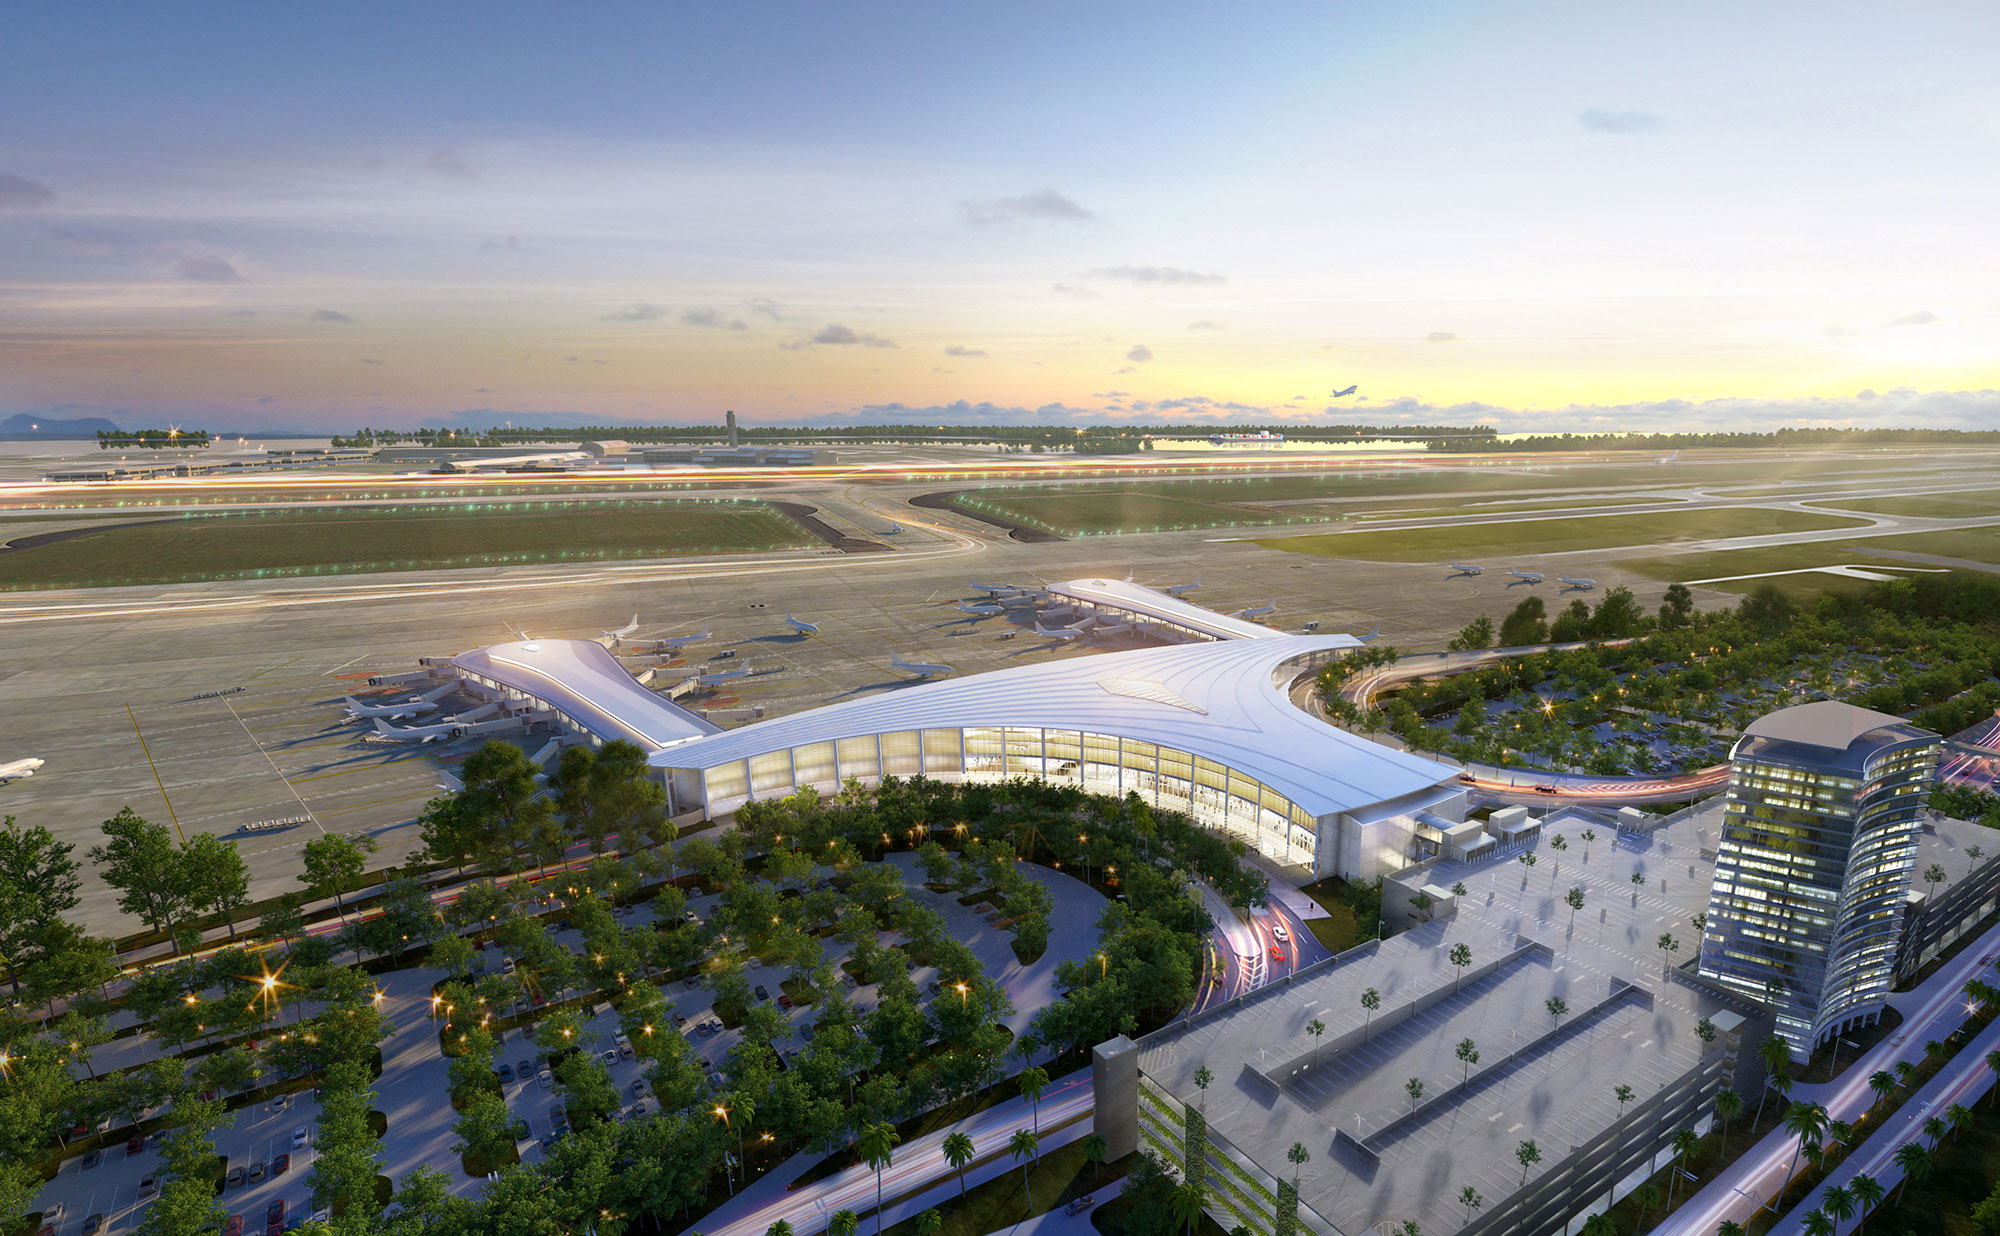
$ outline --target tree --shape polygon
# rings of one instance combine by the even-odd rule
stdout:
[[[1790,1061],[1790,1048],[1782,1037],[1770,1034],[1759,1044],[1756,1054],[1765,1065],[1772,1081],[1761,1094],[1756,1116],[1753,1119],[1753,1128],[1761,1119],[1761,1111],[1769,1089],[1776,1078],[1783,1075],[1783,1071]]]
[[[1894,1074],[1884,1070],[1878,1070],[1871,1074],[1867,1083],[1870,1090],[1875,1096],[1870,1108],[1870,1114],[1873,1115],[1880,1106],[1899,1086]]]
[[[1731,1087],[1719,1090],[1715,1098],[1716,1115],[1722,1131],[1720,1152],[1726,1153],[1726,1145],[1729,1123],[1742,1112],[1744,1102],[1741,1095]]]
[[[1462,1063],[1462,1086],[1469,1081],[1469,1068],[1478,1063],[1480,1054],[1473,1039],[1468,1037],[1462,1039],[1456,1046],[1456,1056]]]
[[[1466,1210],[1466,1223],[1470,1223],[1472,1213],[1483,1205],[1483,1196],[1471,1184],[1462,1188],[1458,1201]]]
[[[487,848],[487,839],[483,827],[467,808],[464,800],[458,794],[431,799],[418,817],[419,835],[422,847],[418,855],[423,861],[452,866],[461,877],[466,866],[478,859]]]
[[[1586,638],[1589,634],[1592,616],[1589,604],[1579,599],[1571,602],[1550,624],[1549,639],[1555,643],[1572,643]]]
[[[1523,647],[1547,642],[1548,634],[1545,603],[1540,597],[1528,596],[1502,620],[1498,637],[1502,647]]]
[[[1926,903],[1930,901],[1935,885],[1945,880],[1948,873],[1941,865],[1934,863],[1926,867],[1923,876],[1927,883],[1926,896]]]
[[[1617,1224],[1609,1215],[1594,1212],[1585,1219],[1580,1236],[1617,1236]]]
[[[1406,1081],[1405,1089],[1410,1098],[1411,1104],[1411,1109],[1413,1113],[1425,1090],[1425,1086],[1421,1078],[1413,1076]]]
[[[1092,1169],[1094,1178],[1101,1179],[1102,1168],[1108,1153],[1108,1141],[1102,1134],[1093,1132],[1082,1138],[1081,1147],[1086,1162]]]
[[[458,794],[460,806],[481,844],[483,855],[517,866],[523,849],[535,844],[538,853],[549,856],[549,847],[562,845],[564,836],[554,828],[555,808],[535,779],[541,770],[514,744],[492,739],[466,758],[459,772],[464,787]]]
[[[1871,1175],[1857,1174],[1848,1181],[1848,1188],[1856,1200],[1862,1216],[1861,1224],[1857,1229],[1857,1233],[1864,1230],[1868,1213],[1878,1206],[1886,1194],[1886,1190],[1882,1184]]]
[[[1571,911],[1568,929],[1573,930],[1575,913],[1582,909],[1585,903],[1585,890],[1580,886],[1573,886],[1565,896],[1565,901]]]
[[[1988,1052],[1985,1061],[1990,1071],[2000,1076],[2000,1047]],[[1988,1099],[1990,1109],[1995,1094],[2000,1094],[2000,1084],[1995,1084],[1989,1088]],[[1871,1088],[1874,1082],[1871,1077]]]
[[[1301,1143],[1295,1142],[1287,1152],[1287,1158],[1294,1168],[1293,1184],[1295,1189],[1304,1165],[1310,1161],[1310,1153]]]
[[[1494,624],[1489,617],[1481,615],[1462,629],[1458,636],[1449,643],[1448,648],[1452,651],[1468,651],[1486,649],[1492,645],[1495,633]]]
[[[1699,1146],[1700,1138],[1691,1128],[1682,1128],[1673,1135],[1671,1142],[1678,1170],[1670,1173],[1667,1203],[1671,1207],[1674,1190],[1680,1174]]]
[[[1430,911],[1435,907],[1435,899],[1420,889],[1407,900],[1422,921],[1429,922],[1431,917]]]
[[[1852,1218],[1857,1208],[1858,1200],[1850,1188],[1836,1184],[1828,1187],[1822,1194],[1820,1209],[1834,1219],[1844,1223],[1848,1219]]]
[[[1785,1115],[1783,1125],[1789,1133],[1798,1136],[1800,1140],[1789,1165],[1785,1184],[1780,1193],[1789,1187],[1799,1154],[1807,1141],[1819,1141],[1826,1127],[1827,1110],[1817,1103],[1799,1101],[1792,1103]]]
[[[1928,1178],[1933,1166],[1932,1155],[1923,1147],[1915,1141],[1903,1144],[1894,1154],[1893,1160],[1903,1172],[1903,1179],[1896,1190],[1896,1204],[1900,1205],[1901,1193],[1912,1180],[1921,1181]]]
[[[1658,615],[1659,626],[1664,630],[1672,630],[1691,625],[1695,611],[1691,590],[1683,583],[1673,583],[1667,587]]]
[[[1360,996],[1360,1002],[1365,1011],[1364,1026],[1364,1042],[1369,1040],[1373,1012],[1379,1010],[1381,1003],[1380,992],[1370,986]],[[2000,1065],[1994,1065],[1995,1071],[2000,1073]]]
[[[1022,1163],[1024,1192],[1031,1212],[1033,1207],[1029,1173],[1032,1161],[1038,1158],[1039,1137],[1032,1130],[1018,1128],[1010,1140],[1010,1153],[1015,1160]]]
[[[1529,1169],[1535,1164],[1541,1162],[1541,1154],[1537,1145],[1533,1139],[1521,1141],[1514,1154],[1523,1167],[1523,1171],[1520,1184],[1524,1185]]]
[[[1471,965],[1473,958],[1471,950],[1467,944],[1459,943],[1453,946],[1449,952],[1448,959],[1455,969],[1454,993],[1457,992],[1462,975],[1463,969]]]
[[[1552,997],[1545,1000],[1545,1008],[1551,1016],[1555,1027],[1559,1027],[1561,1017],[1569,1011],[1566,1001],[1562,997]]]
[[[1020,1093],[1031,1100],[1033,1108],[1033,1129],[1037,1136],[1039,1132],[1038,1119],[1039,1098],[1049,1084],[1049,1077],[1045,1069],[1034,1066],[1023,1070],[1018,1076],[1017,1081]]]
[[[963,1131],[956,1131],[944,1137],[941,1147],[944,1158],[959,1173],[961,1180],[961,1196],[965,1195],[966,1186],[964,1177],[965,1169],[975,1156],[975,1148],[972,1139]]]
[[[126,806],[102,826],[109,844],[92,847],[88,854],[107,883],[120,890],[119,908],[171,938],[188,906],[188,892],[178,852],[166,827],[152,824]]]
[[[1597,835],[1593,829],[1586,828],[1580,834],[1580,838],[1585,844],[1584,857],[1584,861],[1588,863],[1589,845],[1597,839]]]
[[[495,1170],[514,1159],[515,1143],[511,1126],[512,1116],[504,1100],[489,1090],[481,1089],[473,1094],[452,1129],[459,1139],[453,1149],[467,1158],[487,1165],[486,1170]]]
[[[234,924],[236,915],[249,901],[249,880],[246,866],[235,846],[209,833],[198,833],[184,846],[181,860],[189,904],[192,908],[223,916],[232,942],[236,939]]]
[[[1823,1212],[1816,1208],[1805,1212],[1801,1217],[1801,1229],[1805,1236],[1834,1236],[1836,1229],[1831,1219]]]
[[[0,961],[11,970],[18,995],[20,970],[31,961],[36,939],[41,938],[68,912],[79,904],[79,864],[72,859],[73,845],[55,840],[49,830],[40,826],[22,830],[10,815],[0,827]]]
[[[1205,1091],[1215,1078],[1212,1072],[1205,1064],[1198,1068],[1194,1076],[1194,1082],[1201,1094],[1201,1109],[1205,1114]]]
[[[882,1171],[891,1164],[892,1148],[900,1142],[900,1135],[892,1124],[885,1122],[865,1123],[858,1132],[856,1142],[857,1150],[863,1161],[875,1172],[877,1187],[877,1236],[882,1231]],[[963,1187],[962,1166],[961,1181]]]
[[[943,1216],[937,1208],[931,1207],[920,1213],[916,1218],[916,1225],[919,1236],[936,1236],[943,1228]],[[847,1236],[852,1236],[851,1228]]]
[[[1317,1065],[1318,1044],[1326,1029],[1324,1022],[1316,1017],[1307,1023],[1305,1030],[1314,1042],[1314,1064]]]
[[[312,897],[321,898],[330,895],[335,897],[339,913],[344,923],[344,895],[355,888],[365,868],[366,855],[375,851],[379,843],[366,834],[355,837],[329,834],[307,841],[301,852],[302,873],[299,879]]]
[[[1662,971],[1663,977],[1668,971],[1672,954],[1678,950],[1678,943],[1675,937],[1670,933],[1662,933],[1656,942],[1656,947],[1662,952]]]
[[[1179,1226],[1183,1228],[1192,1236],[1203,1215],[1207,1191],[1201,1182],[1189,1178],[1174,1188],[1169,1197],[1170,1212]]]
[[[1632,1087],[1626,1084],[1619,1084],[1614,1087],[1614,1096],[1619,1105],[1620,1118],[1622,1119],[1623,1106],[1635,1097],[1635,1093]]]

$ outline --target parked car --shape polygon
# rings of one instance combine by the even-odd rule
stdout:
[[[625,1059],[632,1059],[635,1054],[633,1047],[627,1036],[622,1033],[616,1036],[615,1042],[618,1056]]]
[[[101,1213],[94,1213],[84,1220],[81,1229],[81,1236],[94,1236],[103,1229],[105,1216]]]
[[[291,1149],[296,1150],[302,1149],[308,1145],[310,1138],[308,1127],[302,1126],[295,1129],[291,1137]]]
[[[537,1081],[540,1086],[545,1089],[552,1088],[553,1080],[551,1071],[546,1068],[542,1068],[537,1075]]]
[[[246,1183],[246,1170],[241,1167],[230,1168],[227,1174],[225,1183],[227,1188],[240,1188]]]
[[[619,1058],[619,1054],[617,1050],[613,1049],[606,1049],[601,1054],[601,1060],[607,1064],[615,1064]]]
[[[152,1198],[158,1191],[158,1179],[156,1175],[148,1174],[140,1182],[138,1195],[141,1200]]]
[[[700,1037],[710,1037],[715,1031],[714,1023],[708,1020],[704,1020],[697,1025],[697,1031]]]
[[[686,1015],[677,1011],[673,1013],[673,1022],[677,1029],[685,1026],[687,1022]]]
[[[789,995],[781,991],[777,998],[777,1002],[780,1007],[788,1009],[793,1007],[793,1002]]]
[[[514,1067],[519,1080],[525,1083],[533,1076],[534,1068],[531,1062],[525,1058],[516,1062]]]
[[[49,1224],[54,1224],[59,1222],[67,1211],[64,1203],[57,1201],[49,1204],[42,1212],[42,1219]]]
[[[261,1162],[255,1162],[248,1167],[247,1180],[250,1185],[262,1182],[266,1178],[267,1166]]]
[[[273,1177],[285,1174],[290,1168],[290,1153],[280,1153],[273,1158],[270,1171]]]
[[[514,1081],[514,1073],[512,1067],[508,1064],[502,1061],[497,1068],[497,1075],[500,1082],[505,1083]]]
[[[101,1162],[102,1152],[94,1149],[85,1153],[81,1160],[80,1170],[87,1170],[94,1169]]]
[[[760,1001],[768,1001],[770,998],[769,992],[765,986],[760,984],[755,987],[754,992],[755,997]]]
[[[646,1093],[646,1083],[643,1079],[633,1080],[631,1087],[631,1092],[634,1097],[643,1097]]]
[[[244,1223],[243,1216],[238,1214],[229,1216],[222,1228],[222,1236],[239,1236],[243,1229]]]
[[[37,1229],[35,1236],[55,1236],[56,1232],[56,1227],[52,1224],[46,1224]]]
[[[281,1093],[272,1102],[271,1107],[274,1112],[282,1112],[288,1109],[289,1103],[289,1095]]]
[[[147,1138],[143,1135],[135,1135],[126,1142],[126,1153],[129,1157],[144,1152]]]
[[[274,1219],[282,1221],[286,1212],[286,1201],[282,1198],[275,1198],[267,1205],[267,1223]]]

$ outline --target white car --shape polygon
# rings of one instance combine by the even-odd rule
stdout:
[[[291,1139],[291,1146],[293,1150],[303,1149],[308,1145],[310,1137],[308,1128],[302,1126],[294,1130]]]
[[[1272,927],[1272,934],[1275,939],[1281,942],[1285,942],[1289,940],[1289,934],[1286,928],[1282,924],[1274,923]]]
[[[540,1070],[537,1076],[537,1080],[540,1086],[545,1089],[552,1088],[553,1081],[551,1071],[546,1068]]]

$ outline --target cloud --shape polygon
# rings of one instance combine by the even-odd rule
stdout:
[[[718,310],[713,308],[692,308],[683,312],[680,320],[683,325],[699,327],[725,329],[741,331],[748,329],[747,323],[739,319],[728,318]]]
[[[57,199],[53,191],[41,183],[11,174],[0,173],[0,209],[30,210],[47,208],[55,204]]]
[[[958,208],[961,218],[970,225],[981,226],[1005,225],[1042,220],[1061,222],[1094,222],[1098,217],[1071,199],[1053,190],[1043,190],[1023,196],[962,201]]]
[[[257,398],[257,404],[275,404],[279,402],[279,398],[268,396]]]
[[[769,317],[775,321],[786,321],[786,316],[783,312],[783,306],[768,299],[759,298],[748,301],[748,307],[751,312],[761,314]]]
[[[972,348],[961,345],[950,345],[943,350],[946,355],[956,357],[985,357],[988,353],[981,349]]]
[[[338,324],[354,324],[354,318],[342,312],[322,308],[313,312],[310,316],[310,321]]]
[[[1221,331],[1227,329],[1222,323],[1207,319],[1202,319],[1189,324],[1187,329],[1205,331]]]
[[[381,359],[362,357],[361,364],[378,366],[384,363]]]
[[[809,341],[813,344],[832,346],[862,346],[880,348],[893,348],[897,346],[893,341],[875,335],[858,333],[843,324],[829,324],[815,333]]]
[[[1458,333],[1447,331],[1432,331],[1427,334],[1426,342],[1435,344],[1455,342],[1459,340]]]
[[[1622,110],[1591,108],[1581,113],[1578,118],[1580,124],[1587,129],[1599,132],[1624,135],[1642,134],[1656,131],[1663,126],[1663,119],[1655,114],[1637,110]]]
[[[212,256],[200,256],[181,259],[174,269],[178,278],[200,282],[225,283],[242,281],[242,276],[231,263],[224,259]]]
[[[476,389],[474,393],[477,394],[484,394],[491,393],[490,388],[482,387]]]
[[[432,151],[425,159],[422,167],[447,179],[462,183],[474,181],[479,178],[473,168],[462,159],[452,147],[446,146]]]
[[[1896,317],[1887,322],[1888,327],[1895,328],[1933,324],[1940,320],[1934,312],[1927,310],[1920,310],[1915,312]]]
[[[489,239],[482,241],[478,247],[481,252],[520,252],[525,250],[520,243],[517,236],[509,235],[501,239]]]
[[[1186,285],[1210,285],[1227,283],[1226,278],[1221,275],[1165,266],[1142,266],[1120,265],[1092,270],[1088,273],[1091,277],[1147,284]]]
[[[584,363],[593,364],[601,366],[609,364],[606,360],[591,358],[584,358],[574,355],[570,355],[565,358],[566,363]]]
[[[600,320],[618,322],[643,322],[659,320],[665,317],[668,311],[662,307],[647,303],[641,302],[604,315]]]
[[[1098,294],[1093,291],[1084,287],[1058,282],[1051,285],[1051,291],[1059,295],[1090,297]]]
[[[142,242],[130,235],[118,232],[88,229],[78,230],[55,228],[49,233],[52,239],[88,252],[104,254],[116,251],[143,248]]]
[[[1113,376],[1135,373],[1138,371],[1135,366],[1127,365],[1113,371]]]
[[[1154,357],[1152,352],[1146,345],[1140,344],[1132,347],[1126,354],[1126,359],[1135,363],[1151,361]]]

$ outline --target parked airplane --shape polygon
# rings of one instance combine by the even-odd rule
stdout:
[[[1366,635],[1360,637],[1361,642],[1366,643],[1372,642],[1380,638],[1381,634],[1381,623],[1378,621],[1370,632]]]
[[[45,761],[39,758],[26,758],[0,765],[0,784],[4,784],[13,780],[33,776],[35,770],[44,765]]]
[[[638,616],[635,612],[630,622],[615,630],[606,630],[601,632],[602,636],[609,638],[615,647],[624,637],[633,633],[639,626]]]
[[[736,669],[698,675],[696,681],[698,686],[705,687],[751,674],[752,668],[748,662],[744,662]]]
[[[1034,628],[1037,634],[1045,638],[1068,642],[1082,638],[1088,633],[1086,630],[1072,627],[1044,628],[1038,619]]]
[[[1508,573],[1518,580],[1532,585],[1542,582],[1544,578],[1543,573],[1517,571],[1510,567]]]
[[[1586,578],[1571,578],[1565,573],[1560,574],[1560,581],[1565,585],[1567,590],[1576,590],[1587,591],[1594,590],[1596,585],[1594,580]]]
[[[1447,578],[1463,576],[1480,576],[1483,572],[1483,566],[1462,564],[1454,560],[1449,564],[1455,574]]]
[[[417,727],[392,727],[380,717],[374,719],[374,725],[377,736],[386,741],[413,743],[426,743],[449,740],[458,736],[461,731],[457,724],[449,723]]]
[[[1005,607],[996,603],[968,604],[962,600],[956,603],[956,608],[961,612],[978,617],[993,617],[1005,612]]]
[[[629,645],[635,652],[652,653],[671,653],[680,651],[688,645],[709,638],[711,631],[706,625],[701,631],[695,634],[656,640],[631,641]]]
[[[894,669],[916,674],[925,679],[947,676],[958,672],[952,667],[944,664],[913,662],[906,662],[893,652],[889,662]]]
[[[1332,397],[1339,398],[1355,393],[1358,388],[1358,385],[1350,385],[1348,388],[1332,391]]]
[[[994,597],[1018,595],[1024,594],[1030,590],[1021,586],[1002,583],[998,584],[982,584],[974,578],[969,581],[974,589],[985,592]]]
[[[1179,597],[1191,591],[1198,590],[1202,587],[1201,578],[1199,575],[1193,583],[1170,585],[1165,590],[1168,595]]]
[[[1274,599],[1271,603],[1263,606],[1254,606],[1245,608],[1237,613],[1237,617],[1253,620],[1276,612],[1277,607]]]
[[[1090,628],[1089,634],[1112,636],[1123,634],[1140,629],[1142,625],[1140,622],[1135,621],[1113,625],[1095,625]]]
[[[892,523],[889,528],[885,531],[884,535],[896,535],[901,534],[904,530],[903,526],[899,523]]]
[[[799,636],[813,635],[818,633],[819,628],[817,624],[796,619],[789,614],[788,609],[785,613],[785,621]]]
[[[347,720],[380,717],[392,719],[417,716],[435,710],[439,705],[435,702],[456,688],[456,682],[449,683],[401,702],[366,706],[351,696],[344,699],[347,710]]]

